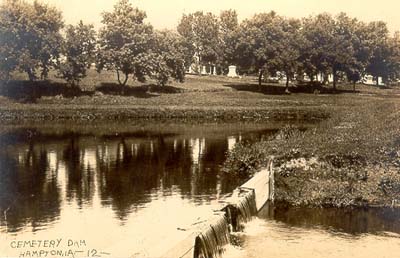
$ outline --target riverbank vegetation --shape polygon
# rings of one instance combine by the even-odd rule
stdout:
[[[253,144],[239,144],[229,156],[223,168],[228,172],[243,177],[248,177],[258,169],[266,165],[269,158],[274,157],[275,186],[276,190],[275,195],[276,201],[288,203],[292,205],[311,206],[398,206],[400,193],[400,104],[399,99],[388,97],[347,100],[343,98],[337,99],[337,106],[331,111],[331,117],[314,128],[306,131],[301,131],[289,125],[283,129],[275,137]]]

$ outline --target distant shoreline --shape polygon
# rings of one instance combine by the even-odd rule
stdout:
[[[195,122],[198,121],[217,121],[221,122],[226,121],[251,121],[255,122],[260,121],[287,121],[296,120],[317,121],[328,117],[327,112],[313,108],[304,108],[299,109],[295,108],[274,109],[250,108],[221,108],[187,107],[160,107],[156,108],[140,107],[119,106],[109,107],[105,106],[91,107],[83,107],[77,106],[72,108],[67,106],[60,106],[54,107],[41,105],[30,108],[26,105],[18,107],[0,107],[0,120],[4,123],[11,123],[21,121],[72,121],[83,122],[106,121],[156,120],[187,120]]]

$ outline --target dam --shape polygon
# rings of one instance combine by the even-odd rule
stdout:
[[[198,218],[198,221],[191,224],[188,228],[178,229],[185,232],[186,238],[170,250],[158,257],[201,258],[208,258],[217,257],[223,254],[224,250],[224,246],[230,243],[230,233],[239,231],[243,228],[243,223],[249,222],[264,206],[269,201],[273,201],[274,195],[274,184],[273,161],[273,157],[271,157],[268,166],[255,174],[251,179],[236,189],[230,199],[226,200],[226,204],[219,210],[214,211],[213,214],[205,218]]]

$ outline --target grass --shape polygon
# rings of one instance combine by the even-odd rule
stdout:
[[[398,98],[386,98],[356,99],[352,102],[342,99],[338,100],[337,104],[329,118],[314,129],[302,132],[290,126],[283,129],[276,137],[250,145],[239,145],[229,157],[224,166],[226,171],[242,177],[247,177],[266,164],[269,158],[274,157],[275,163],[275,171],[276,201],[298,206],[398,206],[400,202],[400,103]]]
[[[20,74],[14,75],[15,81],[0,85],[0,120],[4,121],[27,120],[79,120],[83,121],[102,120],[123,120],[143,118],[148,119],[175,118],[200,120],[246,120],[285,119],[318,119],[325,118],[332,108],[342,101],[351,102],[356,99],[363,101],[373,98],[392,96],[399,97],[398,89],[379,89],[367,86],[358,86],[359,92],[350,94],[351,85],[344,85],[339,88],[338,94],[331,94],[330,87],[292,87],[293,94],[289,95],[285,94],[283,85],[275,84],[266,84],[259,88],[255,77],[235,78],[229,78],[222,76],[187,76],[185,83],[172,82],[164,87],[156,86],[152,80],[144,84],[130,80],[125,88],[116,84],[115,74],[111,72],[105,72],[98,74],[95,70],[90,70],[87,78],[82,81],[79,88],[70,87],[51,73],[50,80],[33,83],[24,81],[26,75]],[[316,91],[322,94],[312,94]]]

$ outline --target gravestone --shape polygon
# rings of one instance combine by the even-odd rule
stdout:
[[[229,67],[229,72],[227,76],[230,77],[238,77],[238,75],[236,71],[236,66],[232,66],[234,65],[230,66]]]
[[[211,69],[211,74],[213,75],[217,75],[217,71],[216,66],[212,66]]]
[[[202,66],[201,69],[201,74],[203,75],[207,75],[208,74],[206,68],[206,66]]]

